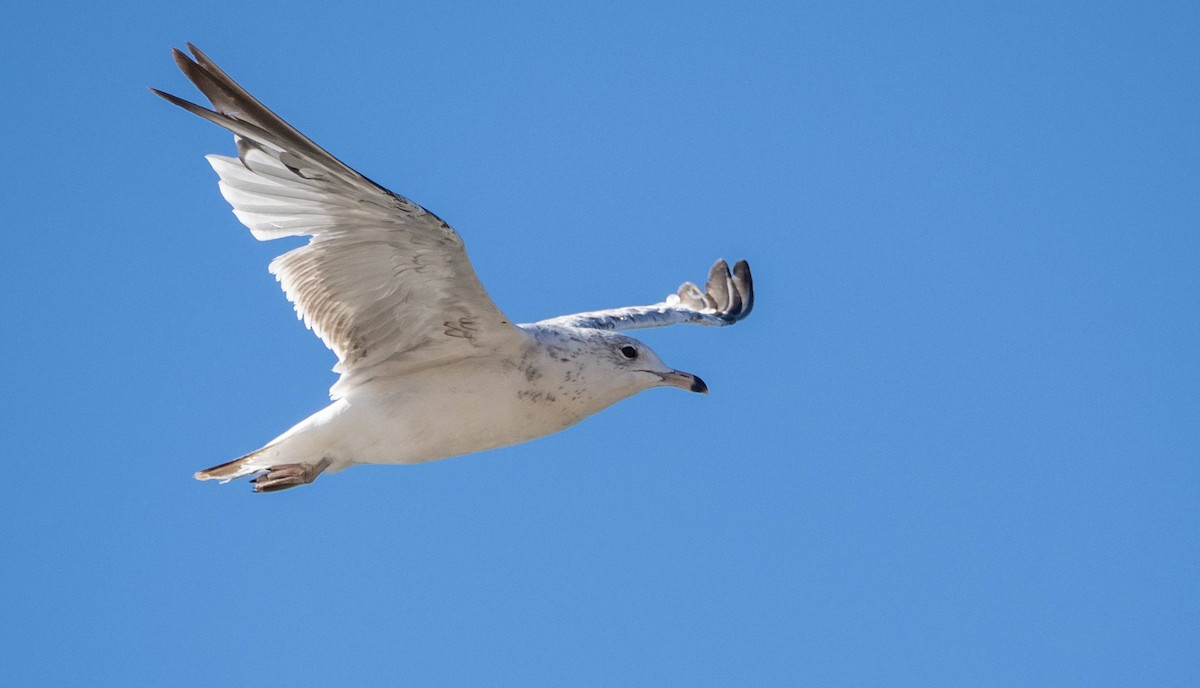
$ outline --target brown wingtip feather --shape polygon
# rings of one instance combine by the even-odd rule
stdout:
[[[196,64],[189,55],[178,49],[173,47],[172,50],[172,56],[174,61],[180,70],[187,74],[190,69],[194,68]]]
[[[194,108],[201,108],[197,105],[179,97],[152,87],[149,89],[155,94],[171,103],[181,107],[190,111]]]

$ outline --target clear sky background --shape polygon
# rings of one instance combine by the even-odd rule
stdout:
[[[732,3],[692,4],[215,2],[27,3],[10,7],[0,31],[2,151],[3,477],[0,481],[0,685],[954,685],[1198,685],[1200,678],[1200,12],[1195,3]],[[334,357],[298,323],[265,266],[285,245],[256,243],[231,214],[202,155],[234,150],[226,133],[150,95],[147,85],[199,99],[168,54],[190,39],[275,110],[361,172],[427,206],[458,228],[494,300],[517,321],[656,300],[721,257],[750,259],[760,297],[754,315],[732,329],[672,328],[643,336],[669,364],[707,379],[710,397],[653,389],[547,440],[417,467],[360,467],[275,496],[191,480],[191,472],[248,452],[326,403]]]

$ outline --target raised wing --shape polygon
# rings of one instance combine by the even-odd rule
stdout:
[[[663,302],[646,306],[634,306],[562,316],[542,321],[535,324],[609,330],[621,330],[664,326],[682,323],[716,326],[730,325],[748,316],[752,310],[754,297],[751,273],[747,261],[738,261],[731,272],[726,262],[722,259],[712,265],[704,291],[691,282],[685,282],[676,293],[668,296]]]
[[[234,133],[239,157],[207,156],[220,178],[219,188],[237,216],[259,241],[299,235],[311,236],[308,244],[277,257],[269,267],[294,305],[298,316],[335,352],[340,362],[334,369],[343,376],[330,392],[335,398],[356,382],[384,374],[471,356],[523,334],[497,308],[479,282],[457,233],[433,213],[369,180],[324,150],[261,104],[189,42],[193,59],[176,49],[173,56],[182,71],[212,103],[213,111],[152,88],[162,98]]]

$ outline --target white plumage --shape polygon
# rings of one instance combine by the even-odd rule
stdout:
[[[646,345],[614,331],[679,323],[727,325],[748,316],[754,301],[748,264],[740,261],[731,272],[723,260],[712,266],[705,291],[688,282],[659,304],[568,315],[527,325],[513,325],[494,304],[475,275],[458,234],[435,214],[367,179],[329,154],[258,102],[190,43],[193,58],[174,50],[177,65],[212,103],[213,111],[155,89],[161,97],[234,133],[239,157],[207,156],[220,178],[219,189],[239,219],[259,241],[306,234],[310,243],[277,257],[269,265],[298,314],[338,357],[332,404],[245,457],[197,473],[196,478],[228,480],[256,473],[255,491],[272,491],[312,482],[322,471],[336,471],[358,463],[417,463],[516,443],[558,431],[640,390],[663,384],[706,392],[700,378],[668,368]]]

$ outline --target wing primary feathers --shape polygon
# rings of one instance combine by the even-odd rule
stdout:
[[[647,306],[635,306],[561,316],[542,321],[537,324],[562,325],[592,329],[619,330],[655,327],[684,323],[717,326],[730,325],[747,317],[753,308],[753,285],[748,263],[744,260],[738,261],[730,272],[728,264],[722,259],[715,262],[710,270],[706,283],[706,291],[691,282],[685,282],[663,302]]]
[[[241,136],[280,149],[275,156],[293,169],[298,169],[292,156],[306,158],[343,184],[366,183],[390,197],[396,195],[351,168],[300,132],[251,95],[194,45],[187,43],[195,59],[177,49],[172,50],[174,60],[182,72],[209,100],[215,110],[209,110],[157,90],[152,90],[169,101]]]
[[[728,310],[729,300],[728,285],[727,281],[728,269],[727,263],[722,259],[718,259],[713,265],[710,270],[706,284],[706,290],[710,307],[719,312]]]
[[[754,295],[753,284],[750,269],[747,261],[740,260],[735,263],[733,270],[733,282],[734,286],[741,298],[741,304],[739,314],[739,319],[747,317],[752,311],[754,304]]]
[[[728,306],[725,310],[732,313],[740,313],[742,309],[742,301],[740,293],[737,288],[732,275],[726,266],[725,275],[724,275],[729,296],[729,301]]]
[[[282,147],[275,137],[255,124],[237,119],[224,114],[213,111],[184,99],[151,87],[152,92],[173,104],[186,110],[191,113],[230,131],[240,137],[256,141],[263,141],[277,147]]]
[[[217,112],[240,120],[252,122],[271,134],[289,150],[315,159],[354,179],[362,176],[313,142],[251,95],[202,52],[191,43],[186,44],[195,57],[195,61],[177,49],[173,49],[176,62],[184,73],[210,101]]]

